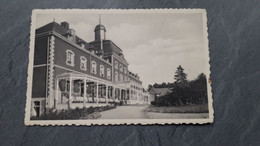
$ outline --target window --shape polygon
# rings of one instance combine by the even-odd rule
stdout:
[[[91,71],[94,75],[95,74],[97,73],[96,68],[97,66],[95,61],[92,61],[91,64]]]
[[[122,73],[123,71],[123,67],[120,63],[119,68],[119,69]]]
[[[74,66],[74,57],[75,55],[73,51],[69,50],[67,50],[66,53],[66,64],[70,66]]]
[[[100,76],[103,77],[104,77],[104,66],[102,65],[100,65]]]
[[[87,59],[83,56],[81,56],[80,59],[80,69],[86,71],[87,69]]]
[[[127,81],[127,78],[128,77],[124,76],[124,81]]]
[[[119,62],[115,61],[115,68],[118,69],[118,63]]]
[[[124,67],[124,73],[127,74],[127,69],[128,68]]]
[[[115,72],[115,81],[118,81],[118,72]]]
[[[111,79],[111,72],[110,68],[107,68],[107,78],[110,79]]]
[[[67,34],[67,37],[69,41],[72,41],[73,37],[69,34]]]
[[[120,81],[123,81],[123,76],[124,75],[120,74]]]

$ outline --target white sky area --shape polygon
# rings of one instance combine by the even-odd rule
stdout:
[[[184,68],[184,70],[188,75],[188,79],[191,80],[197,77],[201,73],[206,73],[208,69],[206,67],[208,63],[205,54],[207,54],[207,48],[204,48],[204,41],[203,30],[202,13],[162,13],[160,14],[152,13],[118,14],[120,13],[114,14],[106,13],[101,15],[101,22],[106,28],[106,39],[111,40],[121,48],[125,57],[129,64],[129,70],[138,74],[143,82],[144,88],[147,88],[148,84],[167,82],[174,82],[174,75],[177,67],[180,65]],[[63,14],[45,13],[43,14],[37,14],[36,25],[36,29],[53,21],[54,17],[57,24],[67,20],[71,28],[72,28],[76,31],[76,35],[89,42],[94,40],[94,28],[99,22],[99,14],[87,13],[78,14],[67,13]]]

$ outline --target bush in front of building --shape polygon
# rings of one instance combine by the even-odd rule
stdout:
[[[31,120],[64,120],[89,119],[96,119],[100,117],[100,112],[116,108],[116,105],[106,105],[108,106],[98,107],[93,107],[78,109],[80,108],[65,110],[58,111],[56,110],[52,110],[48,113],[44,113],[44,114],[38,117],[32,117]]]

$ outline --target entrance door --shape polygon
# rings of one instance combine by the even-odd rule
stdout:
[[[35,101],[34,104],[34,108],[36,113],[36,117],[39,117],[40,115],[40,101]]]

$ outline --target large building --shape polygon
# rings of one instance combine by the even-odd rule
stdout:
[[[122,49],[110,40],[106,40],[106,28],[100,23],[94,28],[94,41],[88,42],[77,36],[75,30],[69,27],[69,23],[65,22],[60,23],[52,22],[41,27],[36,30],[35,41],[33,75],[32,100],[31,116],[38,116],[45,112],[47,112],[51,109],[65,109],[78,107],[99,106],[106,105],[111,103],[120,102],[123,104],[145,104],[150,102],[149,96],[142,86],[142,82],[137,74],[129,71],[128,68],[128,63],[124,56]]]

